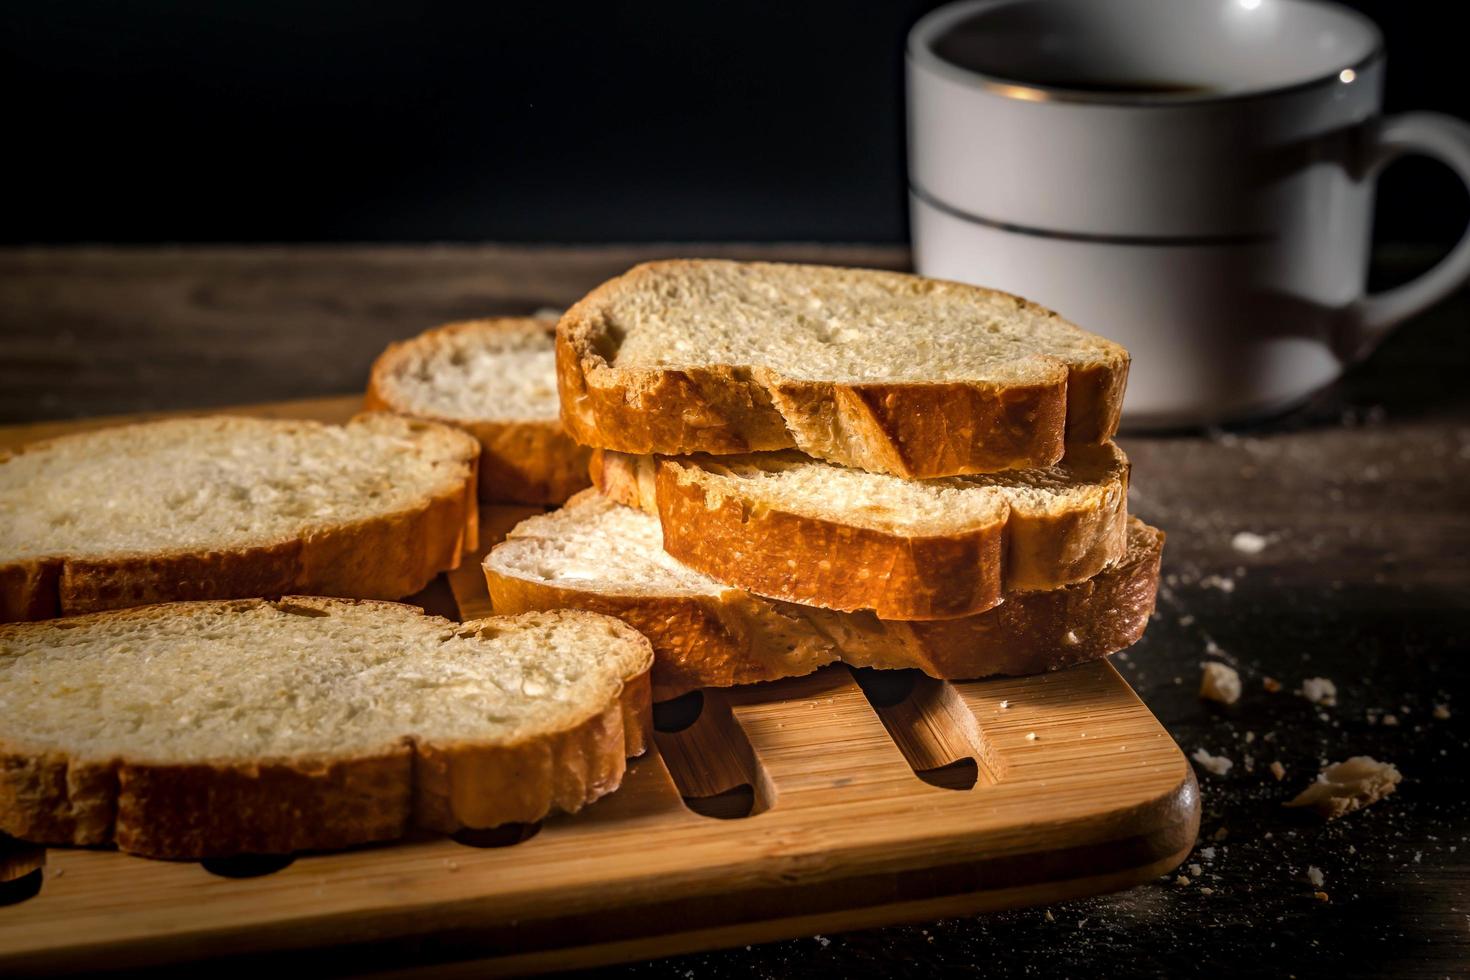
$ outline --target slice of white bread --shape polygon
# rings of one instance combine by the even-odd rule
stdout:
[[[772,598],[845,611],[872,609],[881,618],[899,620],[941,619],[976,614],[999,604],[1004,592],[1048,590],[1088,579],[1123,556],[1127,545],[1128,461],[1115,444],[1071,446],[1067,458],[1054,466],[974,476],[910,480],[827,464],[792,451],[724,456],[646,457],[604,451],[593,455],[593,483],[615,500],[659,513],[665,548],[674,558],[726,584]]]
[[[871,613],[844,613],[766,599],[721,584],[678,563],[662,549],[658,518],[587,491],[573,498],[562,510],[523,521],[485,558],[485,574],[497,614],[565,608],[592,610],[621,618],[648,637],[654,646],[653,697],[660,701],[699,687],[720,687],[805,674],[839,658],[856,666],[918,669],[945,680],[1041,672],[1105,656],[1133,644],[1142,634],[1154,606],[1163,534],[1135,519],[1129,523],[1125,556],[1086,581],[1052,591],[1008,593],[1000,606],[973,616],[930,622],[882,621]]]
[[[365,406],[455,425],[471,433],[481,444],[479,497],[482,501],[536,504],[557,504],[587,486],[588,449],[574,443],[560,423],[554,355],[555,320],[528,318],[495,318],[452,323],[390,346],[372,366]]]
[[[58,438],[0,455],[0,622],[43,618],[173,600],[315,594],[394,600],[420,590],[440,571],[457,566],[463,549],[477,544],[475,474],[478,446],[470,436],[446,426],[377,413],[360,416],[345,426],[221,416],[135,424]]]
[[[629,755],[642,753],[651,725],[648,675],[653,656],[647,640],[618,620],[583,612],[547,612],[455,623],[398,603],[290,597],[277,602],[250,600],[175,603],[48,622],[0,626],[0,832],[44,844],[106,845],[153,857],[188,858],[330,849],[400,837],[413,826],[443,832],[538,820],[553,808],[572,812],[618,787]]]
[[[978,287],[889,272],[802,265],[685,260],[644,264],[600,286],[565,313],[557,329],[557,364],[564,422],[575,439],[587,445],[637,454],[731,453],[788,448],[864,470],[914,477],[959,475],[1054,464],[1063,456],[1064,442],[1100,443],[1111,437],[1118,424],[1129,361],[1126,350],[1018,297]]]

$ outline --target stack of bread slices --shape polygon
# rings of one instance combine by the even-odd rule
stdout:
[[[1140,637],[1153,607],[1163,534],[1127,515],[1128,461],[1113,443],[1129,364],[1125,350],[1003,292],[891,273],[716,261],[677,261],[640,266],[596,289],[560,318],[456,323],[389,349],[372,371],[367,413],[344,425],[215,416],[114,427],[0,453],[0,763],[0,833],[42,843],[104,845],[168,859],[331,848],[400,836],[415,826],[446,832],[536,820],[553,809],[574,811],[614,789],[650,739],[651,703],[693,690],[802,675],[834,661],[872,668],[914,668],[948,680],[1049,670],[1108,655]],[[484,569],[497,617],[456,624],[398,603],[477,547],[477,501],[564,505],[525,520],[487,554]]]
[[[915,668],[946,680],[1045,671],[1108,655],[1138,640],[1153,609],[1163,534],[1127,515],[1128,460],[1113,442],[1129,365],[1127,351],[1017,297],[991,290],[889,272],[723,261],[671,261],[640,266],[594,290],[560,319],[554,343],[562,422],[573,440],[590,449],[592,489],[573,495],[562,509],[521,522],[486,558],[484,569],[497,613],[580,608],[617,616],[649,637],[655,650],[654,697],[804,674],[833,661],[878,668]]]

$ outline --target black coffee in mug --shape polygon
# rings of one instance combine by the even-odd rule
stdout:
[[[1128,78],[1082,78],[1050,75],[1005,80],[1026,85],[1100,95],[1115,94],[1134,96],[1204,95],[1216,91],[1214,87],[1185,81],[1156,79]]]
[[[1203,96],[1218,90],[1216,86],[1197,80],[1120,72],[1116,64],[1098,64],[1095,52],[1079,51],[1073,56],[1037,59],[1027,45],[1035,45],[1035,38],[1020,40],[1014,32],[994,23],[1003,14],[972,18],[956,24],[932,42],[932,50],[940,58],[961,69],[991,76],[1002,82],[1097,95],[1154,96]],[[1050,39],[1057,50],[1052,54],[1063,54],[1072,41],[1069,37],[1054,33]]]

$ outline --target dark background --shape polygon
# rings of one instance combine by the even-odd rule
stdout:
[[[593,4],[141,0],[133,2],[9,2],[0,13],[8,179],[0,242],[10,243],[120,242],[803,240],[897,242],[907,238],[902,106],[902,48],[907,27],[936,3],[763,0],[719,4],[672,0]],[[1470,93],[1463,81],[1464,36],[1430,3],[1357,0],[1384,27],[1390,51],[1388,109],[1434,109],[1470,116]],[[1465,197],[1455,180],[1434,164],[1410,160],[1392,168],[1380,199],[1380,238],[1398,242],[1448,244],[1464,225]]]

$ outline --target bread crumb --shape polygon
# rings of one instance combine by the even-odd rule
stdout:
[[[1202,887],[1199,889],[1199,893],[1204,896],[1210,896],[1214,894],[1214,890],[1209,887]]]
[[[1435,704],[1432,711],[1432,717],[1437,720],[1449,720],[1452,715],[1447,705],[1443,704]]]
[[[1269,765],[1269,770],[1271,774],[1278,782],[1284,779],[1286,772],[1285,768],[1280,761],[1274,761]]]
[[[1248,554],[1258,554],[1264,550],[1269,542],[1266,537],[1256,533],[1242,530],[1234,535],[1231,542],[1233,548],[1237,551]]]
[[[1054,922],[1055,920],[1054,916],[1050,909],[1044,910],[1044,917],[1045,921],[1050,922]]]
[[[999,708],[1003,710],[1008,709],[1010,705],[1009,700],[1001,700],[999,703]]]
[[[1229,578],[1218,575],[1209,575],[1199,580],[1199,585],[1203,588],[1215,588],[1227,594],[1233,593],[1235,586],[1234,580]]]
[[[1325,882],[1325,877],[1322,871],[1318,868],[1314,866],[1309,866],[1306,873],[1307,879],[1312,886],[1317,889],[1321,889]]]
[[[1034,741],[1038,740],[1038,735],[1034,732],[1028,732],[1025,737],[1027,741]]]
[[[1233,761],[1227,757],[1213,755],[1202,747],[1197,749],[1191,757],[1199,766],[1214,775],[1223,777],[1233,766]]]
[[[1329,901],[1329,895],[1325,891],[1317,890],[1319,891],[1314,891],[1313,896],[1317,901],[1324,903]]]
[[[1191,863],[1187,869],[1190,875],[1197,877],[1201,876],[1203,873],[1203,867],[1198,863]]]
[[[1064,635],[1063,642],[1067,645],[1072,646],[1076,646],[1080,644],[1081,640],[1075,630],[1070,630]]]
[[[1266,675],[1262,680],[1262,687],[1268,693],[1277,693],[1282,689],[1282,685],[1274,678]]]
[[[1383,716],[1381,723],[1385,726],[1394,727],[1399,726],[1399,720],[1397,716],[1393,714],[1387,714]]]
[[[1186,876],[1180,875],[1175,878],[1174,883],[1178,886],[1188,886],[1190,883],[1190,879]]]
[[[1233,704],[1239,700],[1242,690],[1241,681],[1238,673],[1233,667],[1213,660],[1202,665],[1202,673],[1198,697],[1202,699],[1215,701],[1224,704]]]
[[[1329,679],[1321,677],[1306,678],[1302,683],[1301,694],[1311,703],[1330,707],[1337,705],[1337,690],[1334,682]]]
[[[1285,805],[1291,807],[1311,807],[1325,819],[1332,820],[1373,803],[1393,793],[1402,776],[1395,766],[1366,756],[1357,756],[1328,766],[1318,775],[1317,780]]]
[[[1216,856],[1216,849],[1212,846],[1208,846],[1200,849],[1200,855],[1204,860],[1212,862]]]

